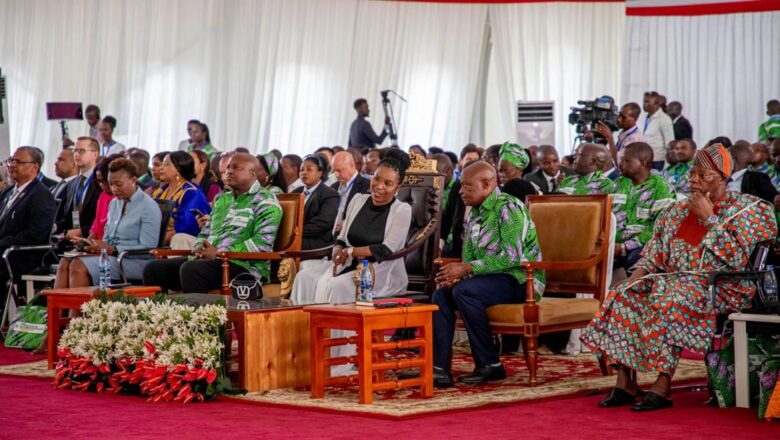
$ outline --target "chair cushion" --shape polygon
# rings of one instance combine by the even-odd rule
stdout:
[[[587,298],[544,298],[538,302],[540,326],[555,325],[591,320],[599,310],[600,304],[597,299]],[[503,304],[491,306],[487,310],[491,325],[506,326],[521,326],[525,324],[523,314],[524,304]]]
[[[282,251],[286,249],[292,244],[294,237],[298,207],[297,200],[278,200],[282,209],[282,216],[274,245],[274,251]]]
[[[537,234],[544,261],[570,261],[587,259],[594,251],[601,233],[602,215],[602,205],[598,202],[582,201],[584,202],[554,203],[529,203],[529,212],[537,229]],[[550,270],[546,271],[547,282],[585,283],[595,285],[598,279],[598,271],[597,267],[584,270]]]

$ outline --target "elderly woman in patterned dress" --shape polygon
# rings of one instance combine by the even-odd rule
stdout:
[[[708,274],[715,270],[744,270],[755,244],[773,239],[778,231],[772,207],[749,195],[727,191],[726,182],[732,172],[732,160],[727,150],[719,143],[698,151],[690,173],[691,193],[689,200],[672,205],[656,222],[653,236],[646,246],[632,276],[615,290],[610,292],[597,316],[583,332],[582,341],[617,365],[617,384],[599,406],[610,407],[631,404],[634,411],[651,411],[671,406],[670,389],[672,377],[683,349],[702,353],[709,348],[715,331],[716,315],[742,309],[749,304],[755,290],[751,283],[744,281],[728,281],[719,286],[714,304],[708,297]],[[644,398],[636,403],[639,388],[634,378],[634,371],[658,372],[658,378]]]

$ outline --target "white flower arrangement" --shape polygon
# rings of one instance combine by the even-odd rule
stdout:
[[[107,364],[122,359],[143,360],[153,360],[159,365],[175,366],[184,364],[191,368],[196,366],[197,359],[203,368],[214,370],[220,366],[224,348],[219,334],[227,320],[226,308],[220,305],[208,305],[197,307],[169,302],[142,301],[137,304],[117,302],[103,302],[96,299],[83,304],[81,308],[83,316],[73,318],[59,341],[59,349],[67,349],[73,356],[89,359],[95,365]],[[150,353],[147,343],[154,347]]]

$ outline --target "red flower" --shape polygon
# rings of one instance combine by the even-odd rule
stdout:
[[[148,341],[145,341],[144,344],[146,351],[150,354],[154,354],[155,352],[155,348],[153,344]]]

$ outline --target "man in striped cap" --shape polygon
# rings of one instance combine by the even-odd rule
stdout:
[[[714,301],[708,294],[708,275],[714,271],[745,271],[753,248],[759,243],[774,239],[777,227],[772,207],[756,197],[727,190],[726,183],[733,169],[731,155],[721,144],[714,144],[697,151],[690,174],[691,197],[671,206],[656,221],[652,238],[646,245],[631,277],[608,294],[598,314],[583,332],[582,341],[593,350],[603,353],[617,367],[617,384],[600,406],[611,407],[631,404],[634,411],[651,411],[671,406],[671,380],[683,349],[703,353],[709,350],[716,328],[716,315],[738,311],[749,305],[755,292],[754,284],[742,281],[728,280],[718,284]],[[657,373],[659,377],[642,400],[636,401],[639,388],[636,382],[636,371]]]

